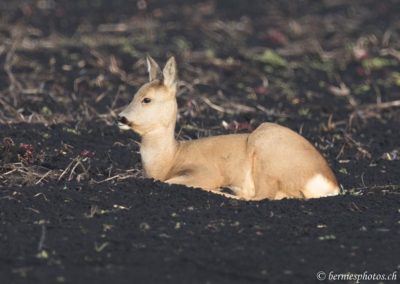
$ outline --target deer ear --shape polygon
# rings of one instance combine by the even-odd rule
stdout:
[[[150,82],[156,79],[162,79],[162,75],[161,70],[159,66],[156,62],[151,56],[147,56],[146,59],[147,64],[147,68],[149,75],[149,80]]]
[[[170,88],[175,89],[177,84],[177,70],[176,61],[174,57],[170,57],[165,66],[163,70],[163,81],[164,85]]]

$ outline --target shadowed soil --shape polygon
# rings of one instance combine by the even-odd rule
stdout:
[[[320,283],[316,273],[382,273],[387,276],[400,269],[400,110],[400,40],[399,1],[250,1],[223,1],[3,1],[0,6],[0,278],[2,283]],[[233,200],[184,186],[172,186],[144,178],[141,168],[137,134],[120,131],[114,124],[116,115],[131,99],[137,88],[147,80],[144,56],[150,54],[163,63],[169,55],[177,56],[180,80],[178,99],[179,113],[176,131],[178,139],[190,139],[219,134],[249,132],[265,121],[282,124],[300,133],[313,143],[326,158],[336,175],[343,191],[340,196],[311,200],[293,200],[248,202]]]

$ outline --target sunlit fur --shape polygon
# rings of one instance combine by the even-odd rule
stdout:
[[[140,152],[145,173],[149,177],[172,184],[182,184],[192,187],[196,187],[229,197],[247,200],[294,198],[315,198],[339,194],[339,188],[334,175],[325,160],[315,148],[304,138],[290,129],[271,123],[263,123],[256,130],[249,134],[238,134],[217,136],[188,141],[176,141],[174,134],[177,112],[176,91],[177,73],[175,59],[170,57],[162,73],[158,65],[151,57],[147,59],[150,82],[142,86],[134,97],[132,101],[119,116],[119,125],[121,129],[132,129],[142,137]],[[235,195],[220,192],[223,187],[231,188]],[[144,103],[143,98],[151,99],[151,103]]]

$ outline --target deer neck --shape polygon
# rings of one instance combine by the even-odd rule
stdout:
[[[175,123],[166,127],[162,127],[151,131],[143,135],[140,150],[143,167],[145,171],[146,176],[159,180],[164,181],[167,177],[168,173],[172,167],[175,156],[178,149],[178,143],[174,137],[174,133]]]

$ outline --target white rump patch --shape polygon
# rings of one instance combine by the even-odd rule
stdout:
[[[331,182],[322,175],[318,174],[314,176],[306,183],[304,193],[306,198],[315,198],[327,196],[331,196],[339,194],[339,188],[337,187]]]

